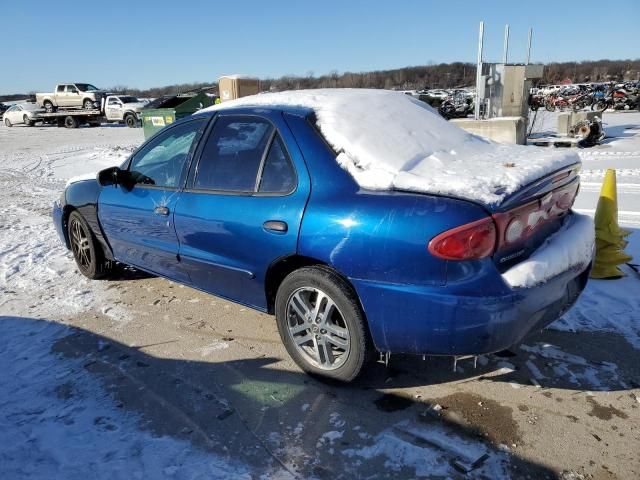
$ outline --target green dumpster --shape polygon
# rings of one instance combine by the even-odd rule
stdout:
[[[147,139],[163,128],[179,119],[190,115],[203,108],[213,105],[213,100],[203,92],[196,94],[184,94],[173,96],[162,97],[150,103],[141,112],[141,116],[145,139]]]

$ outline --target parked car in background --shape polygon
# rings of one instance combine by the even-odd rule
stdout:
[[[106,92],[99,89],[91,84],[83,83],[69,83],[65,84],[58,84],[52,93],[36,93],[36,102],[44,108],[48,112],[54,112],[58,107],[71,108],[83,108],[87,110],[100,108],[100,103]]]
[[[38,105],[31,103],[24,103],[18,104],[12,106],[5,111],[3,116],[3,120],[6,126],[10,127],[17,124],[23,124],[27,126],[32,126],[37,122],[43,119],[38,115],[43,111]]]
[[[80,272],[92,279],[111,275],[120,262],[274,315],[287,352],[305,372],[350,382],[377,352],[460,356],[500,351],[521,341],[528,332],[541,329],[567,311],[586,285],[593,253],[593,222],[570,210],[579,186],[579,157],[574,153],[491,143],[469,134],[443,119],[425,103],[395,91],[331,89],[257,95],[227,102],[170,124],[145,142],[124,164],[100,171],[95,178],[72,180],[53,207],[53,221],[62,241],[72,252]]]

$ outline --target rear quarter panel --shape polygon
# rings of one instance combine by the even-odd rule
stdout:
[[[447,283],[448,262],[431,255],[427,248],[429,241],[443,231],[486,217],[489,213],[480,206],[470,202],[440,196],[388,191],[361,190],[351,176],[336,163],[335,154],[313,127],[297,119],[287,119],[304,154],[311,178],[311,192],[300,230],[298,249],[299,254],[319,260],[329,265],[351,281],[364,309],[375,344],[379,347],[385,344],[385,322],[396,322],[397,318],[392,313],[394,305],[385,305],[384,311],[376,306],[384,299],[370,298],[370,292],[382,290],[361,287],[365,285],[378,284],[408,290],[437,289]],[[467,279],[483,269],[490,261],[464,262],[466,271],[457,271],[457,281]]]

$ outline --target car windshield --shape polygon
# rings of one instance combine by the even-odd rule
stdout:
[[[76,83],[75,86],[81,91],[86,92],[91,91],[95,91],[99,90],[98,88],[90,84],[78,83]]]
[[[131,96],[122,96],[120,97],[119,97],[122,102],[126,104],[127,103],[139,103],[140,101],[137,97]]]

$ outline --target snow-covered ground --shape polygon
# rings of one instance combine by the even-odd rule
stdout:
[[[70,332],[64,320],[83,312],[100,311],[125,325],[129,320],[127,309],[116,306],[105,284],[87,281],[77,272],[70,254],[61,246],[51,222],[50,208],[69,178],[120,163],[142,140],[142,130],[116,127],[70,130],[47,127],[0,127],[0,253],[0,462],[0,478],[255,478],[255,472],[245,465],[200,450],[186,441],[170,437],[154,436],[139,428],[135,414],[123,412],[79,360],[64,359],[50,351],[53,343]],[[581,213],[592,214],[596,206],[599,188],[606,168],[617,168],[621,224],[633,230],[627,251],[640,261],[640,113],[605,113],[605,129],[616,137],[593,149],[576,151],[583,159],[582,188],[575,206]],[[625,266],[626,278],[610,281],[591,281],[574,309],[553,325],[554,329],[621,333],[635,348],[640,349],[640,297],[637,293],[640,280],[637,274]],[[369,439],[372,443],[347,450],[344,454],[364,461],[379,456],[387,457],[389,467],[414,466],[418,477],[429,473],[425,468],[444,476],[456,476],[450,465],[405,439],[417,437],[431,445],[453,444],[472,460],[485,451],[480,443],[468,444],[447,432],[406,423]],[[496,451],[477,473],[492,478],[503,476],[506,458]],[[539,355],[564,355],[541,345]],[[287,478],[288,472],[274,471],[269,476]],[[329,435],[323,442],[331,444],[338,439]]]
[[[618,196],[619,222],[624,227],[632,231],[626,251],[634,257],[633,263],[640,264],[640,112],[604,112],[603,125],[607,136],[602,145],[578,151],[583,163],[581,175],[581,189],[574,207],[578,212],[593,215],[596,208],[601,185],[607,169],[611,168],[616,169]],[[590,280],[584,293],[575,307],[560,320],[554,323],[551,328],[572,331],[608,331],[620,333],[635,347],[640,349],[640,297],[637,293],[640,287],[640,276],[629,267],[623,265],[621,269],[627,273],[627,277],[617,280]],[[557,121],[557,114],[544,113],[545,120],[543,130],[553,128]]]

